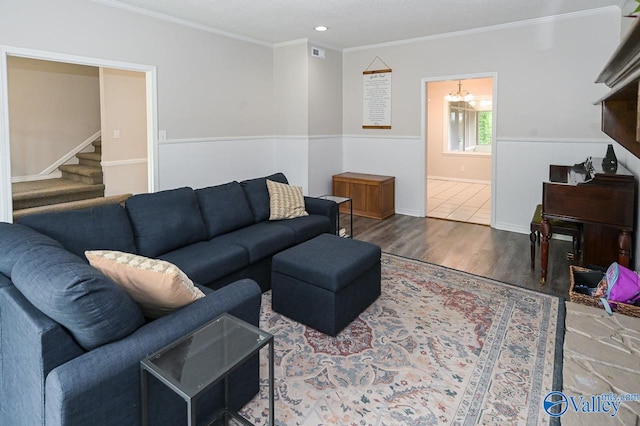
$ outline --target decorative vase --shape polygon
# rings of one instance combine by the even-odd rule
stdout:
[[[605,172],[614,172],[617,170],[618,162],[612,144],[609,144],[607,148],[606,154],[602,161],[602,167]]]

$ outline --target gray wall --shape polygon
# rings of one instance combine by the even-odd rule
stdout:
[[[273,117],[269,112],[273,104],[273,77],[272,48],[233,39],[133,13],[86,0],[3,0],[0,16],[0,44],[18,47],[155,66],[158,73],[158,111],[159,129],[165,129],[169,138],[192,138],[224,135],[229,136],[262,135],[273,133]]]

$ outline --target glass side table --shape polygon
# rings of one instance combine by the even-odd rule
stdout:
[[[196,404],[199,397],[219,381],[224,379],[224,408],[217,413],[215,418],[226,424],[252,424],[229,409],[228,375],[253,355],[258,354],[261,348],[269,344],[269,425],[274,426],[274,336],[254,326],[231,315],[224,313],[196,330],[146,358],[140,361],[142,402],[141,406],[142,426],[148,425],[147,398],[147,374],[151,374],[185,400],[187,404],[187,425],[196,426]]]
[[[349,234],[342,234],[340,224],[340,208],[338,211],[337,224],[338,235],[345,238],[349,237],[353,239],[353,203],[352,198],[330,195],[322,195],[317,198],[333,201],[337,203],[339,208],[341,204],[349,203],[350,230]]]

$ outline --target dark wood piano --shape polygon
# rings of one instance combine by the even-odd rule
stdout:
[[[551,232],[548,220],[553,219],[580,223],[582,227],[582,254],[576,263],[584,265],[596,265],[606,267],[613,262],[629,267],[636,213],[637,182],[635,176],[620,164],[615,171],[603,171],[601,158],[592,158],[592,168],[585,168],[580,165],[570,166],[550,166],[549,182],[543,182],[543,207],[541,231],[541,267],[542,273],[541,282],[545,284],[547,272],[549,243]]]

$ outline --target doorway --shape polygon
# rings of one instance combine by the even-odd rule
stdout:
[[[155,136],[157,132],[156,69],[152,66],[118,62],[92,58],[67,55],[53,52],[33,51],[33,50],[0,46],[0,126],[2,130],[0,134],[0,155],[2,162],[0,169],[0,221],[13,222],[11,158],[8,89],[8,57],[16,57],[70,64],[74,64],[100,68],[101,74],[106,71],[112,82],[114,75],[118,78],[135,76],[142,81],[143,88],[140,93],[144,99],[145,111],[142,117],[146,147],[142,147],[146,171],[142,171],[146,175],[147,191],[154,192],[157,180],[157,169],[156,165],[157,151]],[[113,161],[111,165],[116,166],[131,166],[131,160]],[[116,136],[115,130],[106,129],[111,132],[111,136]]]
[[[496,112],[495,74],[481,75],[452,76],[430,79],[423,79],[424,89],[423,117],[425,124],[423,131],[425,147],[425,184],[426,216],[436,218],[487,225],[493,225],[493,207],[495,203],[495,185],[492,178],[494,171],[495,133]]]

